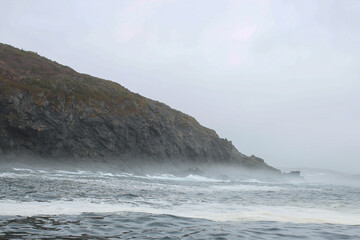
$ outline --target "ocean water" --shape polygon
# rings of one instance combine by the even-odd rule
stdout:
[[[306,179],[302,181],[272,182],[265,182],[254,179],[233,179],[225,176],[221,178],[213,178],[191,174],[182,177],[169,174],[139,175],[128,173],[113,173],[90,171],[76,171],[13,168],[0,171],[0,239],[360,239],[360,186],[356,181],[352,184],[313,182]]]

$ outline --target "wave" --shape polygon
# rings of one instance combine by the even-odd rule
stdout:
[[[241,180],[241,182],[248,183],[267,183],[256,179],[244,179],[246,180]]]
[[[185,181],[202,182],[228,182],[231,180],[223,180],[210,178],[198,175],[196,175],[190,174],[184,177],[178,177],[171,174],[161,174],[157,175],[146,175],[146,178],[150,179],[161,180],[181,181]]]
[[[104,202],[93,199],[78,199],[71,201],[31,202],[19,202],[8,200],[4,200],[0,201],[0,212],[2,216],[27,216],[50,215],[76,215],[86,213],[111,213],[138,212],[154,214],[161,214],[172,215],[181,217],[198,218],[216,221],[236,221],[240,222],[257,221],[270,221],[300,223],[322,223],[352,225],[359,225],[360,221],[360,214],[355,212],[349,212],[321,209],[286,206],[244,206],[224,204],[203,204],[199,205],[194,203],[189,205],[175,206],[168,208],[153,207],[146,205],[141,206],[129,203],[114,203]]]
[[[13,172],[5,172],[0,174],[0,176],[9,177],[25,176],[29,176],[33,174],[41,173],[43,175],[52,175],[49,177],[64,177],[85,176],[94,175],[98,177],[105,177],[107,178],[112,177],[135,178],[145,179],[152,180],[160,180],[181,181],[204,182],[230,182],[230,180],[225,180],[210,178],[198,175],[190,174],[184,177],[176,176],[172,174],[166,174],[148,175],[150,174],[142,175],[137,175],[130,173],[123,172],[123,173],[98,172],[94,172],[78,170],[77,171],[57,170],[45,171],[47,170],[36,170],[20,168],[13,168]]]
[[[88,175],[93,173],[89,171],[84,171],[80,170],[74,171],[58,170],[54,170],[55,173],[69,175]]]
[[[31,172],[35,172],[31,169],[19,168],[11,168],[15,171],[20,171]]]
[[[220,185],[212,186],[210,187],[217,190],[234,191],[238,192],[245,191],[276,191],[289,190],[288,188],[275,186],[266,186],[260,185],[262,186],[256,185],[240,184],[242,185]]]

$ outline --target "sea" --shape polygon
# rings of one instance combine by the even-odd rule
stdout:
[[[305,178],[283,181],[266,181],[253,178],[210,177],[192,173],[180,176],[169,174],[140,174],[125,172],[117,172],[52,169],[7,168],[0,170],[0,239],[278,239],[360,239],[360,183],[357,179],[345,182],[340,179],[324,180],[327,172],[302,172]]]

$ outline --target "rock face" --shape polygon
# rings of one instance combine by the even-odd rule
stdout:
[[[67,158],[118,159],[141,159],[141,161],[213,163],[233,164],[249,168],[279,171],[269,166],[261,159],[254,156],[249,157],[239,153],[229,140],[219,138],[215,131],[202,126],[192,117],[175,110],[162,103],[151,100],[131,92],[117,83],[78,73],[70,68],[44,58],[35,53],[19,50],[8,45],[0,44],[0,151],[4,155],[31,154],[48,159]]]

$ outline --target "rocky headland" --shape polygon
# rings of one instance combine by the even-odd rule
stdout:
[[[239,152],[230,141],[220,138],[215,131],[202,126],[192,117],[157,101],[151,100],[133,92],[114,82],[79,73],[68,67],[47,59],[33,52],[20,50],[8,45],[0,44],[0,156],[33,156],[50,161],[57,161],[57,159],[70,159],[74,161],[81,159],[91,159],[91,161],[127,161],[185,164],[185,163],[206,164],[222,164],[256,170],[264,170],[275,173],[280,173],[280,171],[268,165],[260,158],[253,156],[247,156]]]

